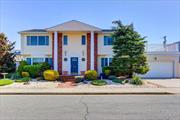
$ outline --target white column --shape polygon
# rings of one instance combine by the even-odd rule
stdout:
[[[94,33],[95,32],[91,31],[91,65],[90,69],[93,70],[94,70]]]
[[[57,34],[58,36],[57,31],[55,31],[54,34],[54,70],[56,70],[57,72],[58,68],[58,38]]]

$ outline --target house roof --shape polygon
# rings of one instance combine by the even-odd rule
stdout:
[[[49,31],[64,31],[62,32],[67,31],[90,31],[105,32],[112,32],[115,30],[111,29],[101,29],[92,25],[87,24],[76,20],[70,20],[72,21],[65,22],[61,24],[59,24],[55,26],[49,28],[43,29],[31,29],[18,32],[19,33],[38,33],[36,32],[41,33],[45,33]]]
[[[48,31],[45,29],[29,29],[31,30],[26,30],[18,32],[19,33],[30,33],[43,32],[41,33],[46,32]]]
[[[102,32],[114,32],[116,30],[112,29],[102,29]]]
[[[87,24],[76,20],[70,20],[72,21],[65,22],[61,24],[45,29],[48,31],[101,31],[101,29],[92,25]]]

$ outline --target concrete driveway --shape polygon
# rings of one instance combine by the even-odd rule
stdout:
[[[161,87],[174,88],[180,88],[180,78],[178,79],[145,79],[150,83],[155,84],[161,86]]]

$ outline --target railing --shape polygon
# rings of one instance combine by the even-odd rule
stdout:
[[[172,51],[176,52],[179,50],[175,47],[177,46],[173,46],[165,45],[165,46],[162,44],[147,44],[145,50],[146,48],[146,52],[152,52],[159,51],[157,52],[165,51],[169,51],[174,52]]]

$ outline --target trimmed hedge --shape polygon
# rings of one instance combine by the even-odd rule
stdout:
[[[112,75],[111,74],[108,78],[109,80],[113,80],[117,78],[116,76]]]
[[[123,80],[119,79],[113,79],[112,81],[116,83],[118,83],[122,84],[123,82]]]
[[[23,67],[23,72],[28,72],[30,75],[30,77],[35,78],[35,77],[39,77],[40,76],[41,68],[41,64],[37,64],[35,65],[27,65]]]
[[[106,81],[102,80],[94,80],[90,83],[93,85],[100,86],[106,85],[108,83]]]

